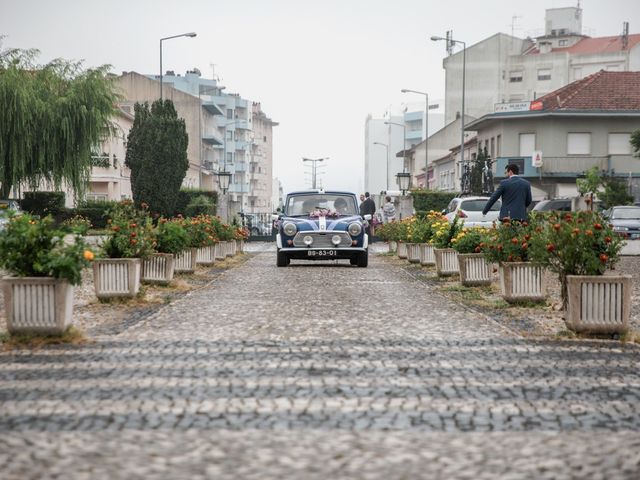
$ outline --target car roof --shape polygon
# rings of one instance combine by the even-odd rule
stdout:
[[[471,200],[488,200],[491,198],[487,196],[467,196],[465,197],[456,197],[455,199],[462,201]]]
[[[614,206],[610,208],[612,209],[636,209],[640,208],[640,206],[636,206],[629,205],[625,206]]]
[[[317,190],[305,190],[303,191],[298,191],[290,192],[286,195],[288,196],[295,195],[300,195],[323,194],[331,194],[336,195],[334,194],[345,195],[356,195],[352,192],[343,191]]]

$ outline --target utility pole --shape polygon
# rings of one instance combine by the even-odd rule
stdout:
[[[316,189],[317,183],[317,173],[318,173],[317,169],[318,165],[317,164],[323,161],[328,159],[330,157],[325,157],[317,159],[313,159],[305,158],[303,156],[303,162],[311,162],[311,166],[312,172],[311,176],[312,180],[312,189]]]

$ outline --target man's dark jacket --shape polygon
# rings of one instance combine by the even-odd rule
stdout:
[[[531,186],[529,182],[516,175],[514,175],[509,178],[502,180],[499,186],[487,202],[483,210],[483,214],[486,214],[495,202],[501,197],[502,203],[499,215],[499,219],[509,218],[513,220],[526,220],[528,216],[527,213],[527,208],[532,202]]]
[[[363,216],[369,214],[373,216],[375,213],[376,209],[375,202],[369,197],[368,196],[360,205],[360,215]]]

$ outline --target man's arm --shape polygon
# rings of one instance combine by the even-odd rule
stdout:
[[[495,202],[499,199],[502,194],[504,190],[504,186],[501,182],[497,190],[492,194],[490,198],[487,202],[482,212],[484,216],[485,215],[486,215]]]
[[[529,183],[527,186],[526,203],[526,207],[528,207],[532,202],[532,195],[531,186]]]

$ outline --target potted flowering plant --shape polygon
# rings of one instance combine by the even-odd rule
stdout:
[[[237,227],[234,233],[234,237],[236,241],[236,248],[240,253],[244,253],[244,243],[249,237],[250,233],[248,227]]]
[[[216,219],[210,215],[206,214],[202,214],[197,216],[186,219],[185,223],[190,239],[190,247],[196,248],[196,264],[209,266],[214,264],[216,257],[215,247],[219,239],[217,232]]]
[[[481,252],[488,239],[488,230],[484,228],[463,228],[452,240],[452,248],[458,252],[458,258],[461,283],[466,286],[489,285],[491,282],[491,266],[484,256]]]
[[[489,262],[499,263],[500,273],[500,283],[503,298],[508,302],[531,301],[542,301],[546,297],[542,282],[542,265],[538,263],[531,263],[529,256],[531,241],[537,228],[533,218],[528,221],[521,222],[504,220],[500,225],[496,225],[489,231],[489,239],[481,250]]]
[[[155,241],[151,219],[146,209],[136,209],[131,201],[127,200],[119,203],[108,211],[108,231],[107,238],[102,247],[104,258],[95,261],[93,265],[94,275],[94,287],[98,298],[123,297],[132,297],[138,294],[140,284],[141,270],[141,259],[145,258],[152,254],[155,246]]]
[[[454,275],[459,273],[459,265],[457,255],[457,251],[452,248],[453,240],[462,230],[462,226],[457,215],[450,224],[446,216],[433,222],[432,226],[433,230],[433,234],[430,242],[434,247],[434,253],[436,265],[436,271],[438,276],[447,276]]]
[[[81,283],[82,270],[94,257],[93,252],[88,249],[79,231],[68,226],[55,227],[53,219],[49,216],[39,219],[25,213],[19,216],[11,216],[6,226],[0,233],[0,267],[7,270],[12,276],[2,278],[7,324],[9,332],[36,332],[61,334],[71,324],[73,304],[73,286]],[[66,235],[72,235],[71,241],[65,241]]]
[[[397,230],[398,222],[389,222],[376,227],[376,234],[380,239],[388,244],[388,250],[390,253],[396,251],[397,246],[395,238],[396,234],[395,230]]]
[[[170,283],[173,279],[175,266],[175,256],[183,252],[186,248],[188,244],[188,234],[182,223],[174,221],[170,221],[164,218],[160,218],[154,231],[155,245],[155,253],[153,253],[143,260],[142,267],[142,281],[146,283],[161,284],[165,285]]]
[[[577,331],[593,331],[611,333],[620,333],[628,330],[630,308],[631,276],[603,275],[619,261],[620,252],[624,242],[598,212],[582,211],[561,214],[551,213],[543,216],[531,242],[530,258],[557,273],[561,284],[561,296],[566,314],[565,321],[569,327]]]
[[[223,259],[229,256],[235,255],[236,251],[236,243],[234,239],[234,228],[233,226],[222,222],[219,217],[216,217],[213,224],[218,238],[220,242],[219,249],[220,247],[220,255]]]
[[[397,254],[398,258],[402,259],[406,259],[408,255],[407,249],[408,235],[408,227],[411,216],[397,223],[395,230],[395,240],[397,243]]]
[[[436,265],[434,246],[430,243],[435,233],[434,226],[436,223],[439,225],[444,222],[448,222],[447,218],[442,213],[431,210],[422,221],[421,230],[420,256],[420,263],[424,266],[431,266]]]

